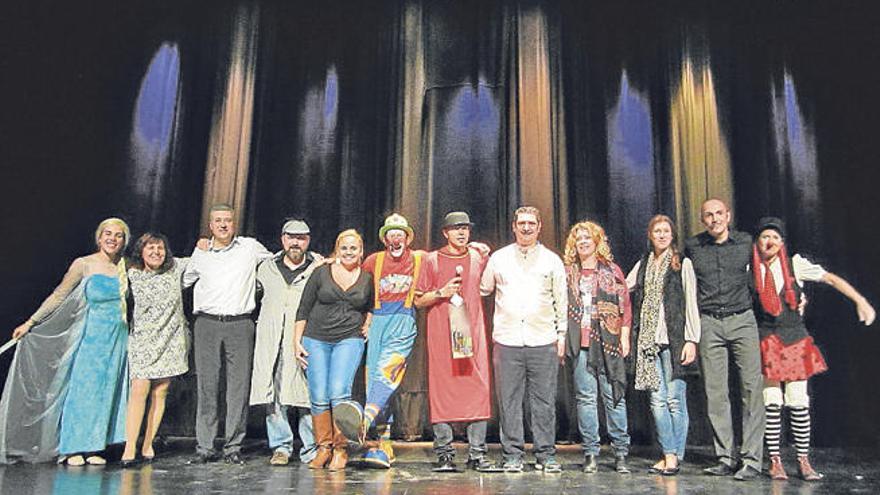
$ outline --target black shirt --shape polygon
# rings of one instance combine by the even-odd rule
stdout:
[[[306,285],[297,312],[296,321],[307,320],[304,336],[327,342],[338,342],[347,338],[360,337],[365,313],[371,310],[373,305],[373,280],[371,274],[363,270],[354,284],[345,292],[333,279],[330,265],[324,265],[314,270]]]
[[[730,230],[728,240],[719,244],[706,231],[689,239],[685,242],[685,255],[691,259],[698,283],[698,302],[701,313],[712,314],[729,314],[742,312],[752,308],[751,287],[751,276],[748,268],[751,260],[752,248],[752,237],[747,233]]]
[[[285,256],[282,256],[276,259],[276,264],[287,285],[290,285],[296,278],[299,275],[305,271],[313,261],[312,253],[307,253],[303,263],[295,269],[292,269],[284,263]]]

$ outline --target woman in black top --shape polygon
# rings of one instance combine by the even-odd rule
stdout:
[[[334,254],[335,262],[316,269],[306,285],[297,313],[295,328],[295,352],[297,359],[306,372],[308,382],[315,437],[318,453],[308,466],[315,469],[343,470],[346,465],[348,440],[340,429],[340,425],[361,425],[361,412],[351,400],[352,383],[364,351],[366,330],[369,326],[373,296],[373,284],[371,274],[360,269],[363,256],[363,239],[354,229],[341,232],[337,237]]]

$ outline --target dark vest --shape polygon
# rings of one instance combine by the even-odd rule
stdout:
[[[797,309],[790,309],[784,298],[784,284],[779,296],[782,306],[782,312],[777,317],[766,312],[761,304],[757,292],[754,298],[754,311],[761,340],[773,334],[778,335],[785,345],[789,345],[808,336],[803,320]],[[795,300],[800,301],[802,290],[796,282],[792,280],[792,287],[795,293]],[[788,259],[789,267],[793,266],[790,258]]]
[[[665,277],[663,292],[663,300],[666,326],[667,330],[673,370],[673,379],[699,375],[698,361],[682,367],[680,360],[681,353],[685,343],[684,335],[685,319],[685,299],[680,269],[676,271],[670,267]],[[650,255],[646,254],[642,259],[639,268],[636,285],[632,292],[632,320],[633,346],[637,345],[640,326],[641,309],[644,297],[644,289],[646,273]],[[635,349],[631,355],[636,354]]]

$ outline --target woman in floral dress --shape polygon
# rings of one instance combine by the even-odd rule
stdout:
[[[131,389],[127,412],[126,429],[126,443],[121,462],[124,467],[136,464],[136,446],[142,423],[148,394],[150,401],[141,453],[143,459],[148,462],[155,456],[152,444],[164,413],[165,401],[172,378],[188,371],[189,333],[183,310],[181,288],[181,277],[188,259],[174,258],[170,251],[166,237],[162,234],[146,233],[139,238],[133,249],[131,264],[128,273],[130,286],[134,301],[133,315],[128,348]]]

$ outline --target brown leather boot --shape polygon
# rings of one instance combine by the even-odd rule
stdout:
[[[797,457],[798,463],[798,470],[801,477],[804,481],[818,481],[824,478],[824,475],[814,470],[809,461],[808,456],[804,455],[800,455]]]
[[[340,471],[345,469],[348,459],[348,440],[346,437],[336,425],[335,422],[331,421],[333,435],[332,436],[332,458],[327,468],[331,471]]]
[[[317,453],[315,457],[309,464],[310,469],[324,469],[330,461],[332,456],[332,451],[333,429],[331,412],[328,410],[316,415],[312,413],[314,435],[316,446],[317,444]]]
[[[781,460],[780,456],[774,455],[770,457],[770,461],[769,476],[774,480],[787,480],[788,478]]]

